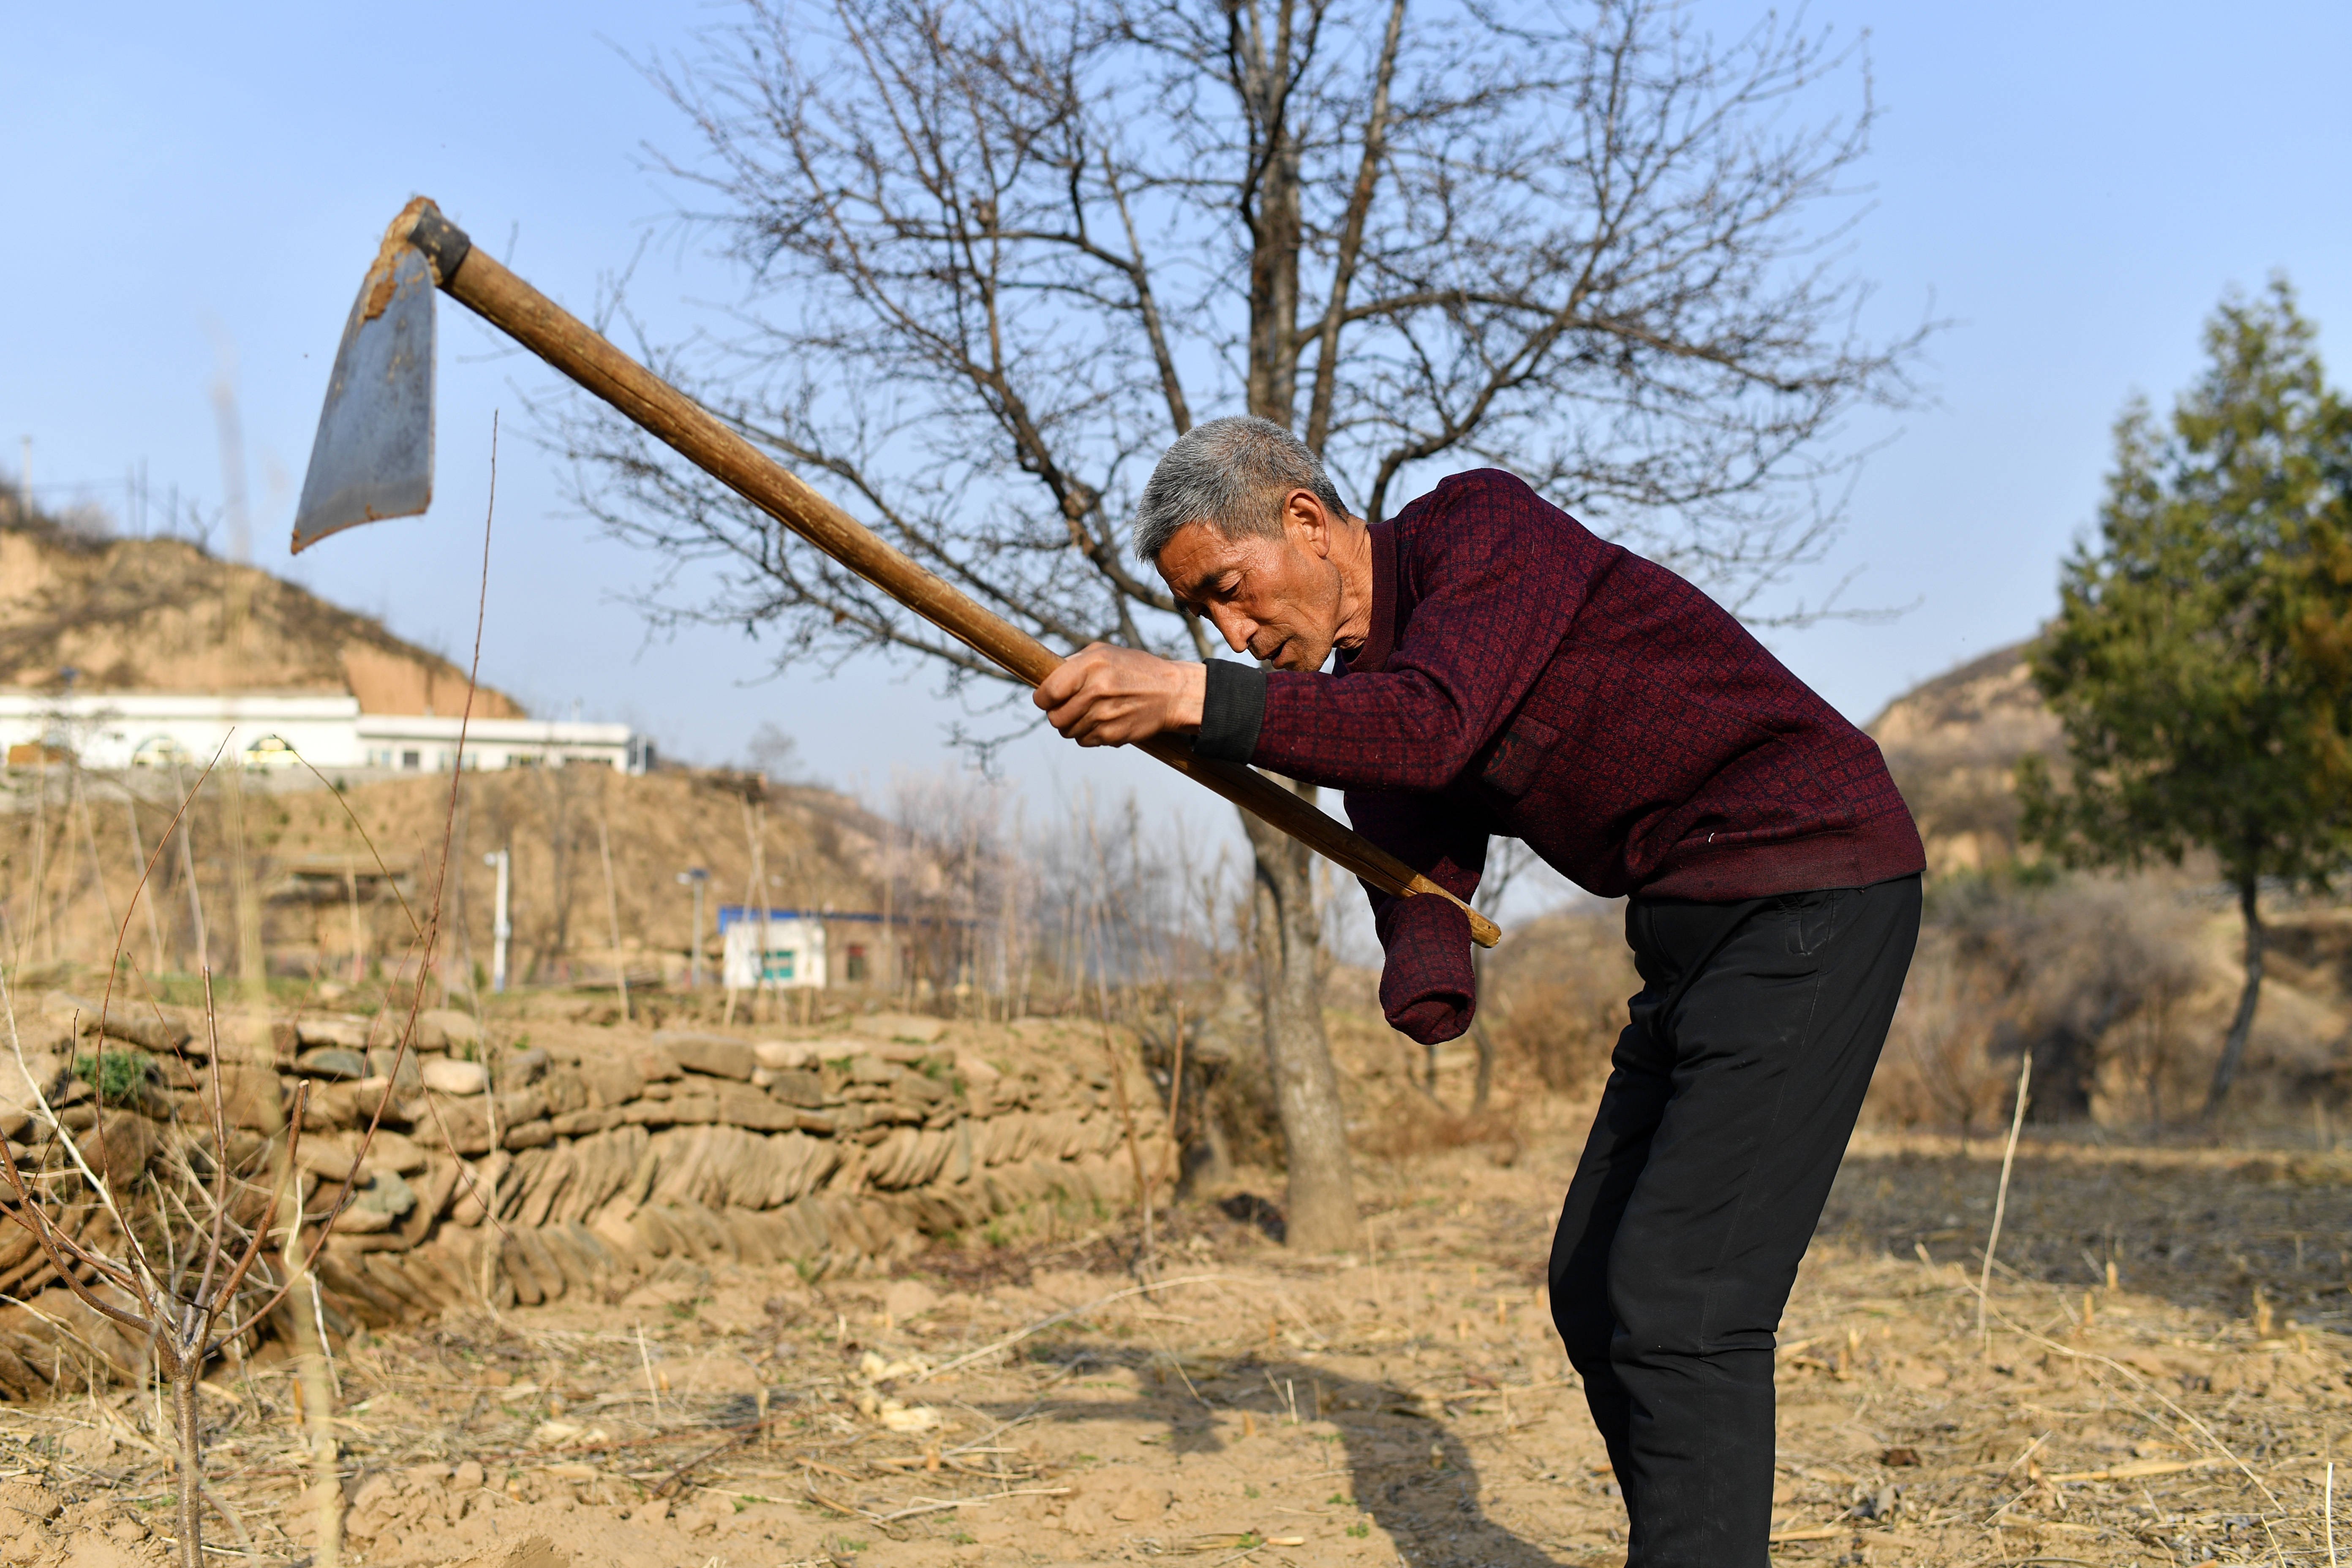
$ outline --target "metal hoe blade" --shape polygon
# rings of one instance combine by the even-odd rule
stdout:
[[[363,284],[338,348],[294,525],[291,549],[297,552],[327,535],[365,522],[421,513],[430,505],[434,460],[435,284],[425,258],[404,243],[387,246]]]

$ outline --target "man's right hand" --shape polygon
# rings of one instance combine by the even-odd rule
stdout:
[[[1068,658],[1038,685],[1033,699],[1060,733],[1084,746],[1107,746],[1134,743],[1165,732],[1197,731],[1201,721],[1206,685],[1205,667],[1197,663],[1179,663],[1131,649],[1095,643]]]

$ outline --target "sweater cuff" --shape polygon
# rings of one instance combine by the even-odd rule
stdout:
[[[1265,710],[1268,682],[1265,670],[1227,660],[1207,660],[1202,721],[1192,748],[1196,755],[1213,760],[1247,764],[1255,751]]]
[[[1434,894],[1381,898],[1375,910],[1375,929],[1386,954],[1378,995],[1386,1017],[1393,1028],[1423,1045],[1433,1045],[1460,1037],[1469,1026],[1475,1014],[1476,987],[1468,919],[1460,907]]]

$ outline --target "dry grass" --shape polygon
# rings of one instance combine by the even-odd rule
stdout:
[[[720,1265],[611,1306],[539,1308],[351,1342],[340,1356],[355,1562],[443,1563],[541,1531],[581,1563],[1094,1563],[1166,1554],[1261,1563],[1600,1564],[1621,1561],[1622,1516],[1536,1289],[1550,1219],[1575,1141],[1573,1110],[1562,1106],[1507,1168],[1485,1147],[1366,1163],[1370,1250],[1331,1264],[1290,1257],[1208,1204],[1181,1211],[1143,1290],[1115,1221],[1053,1245],[928,1254],[910,1280],[825,1282]],[[1990,1201],[1998,1149],[1891,1134],[1864,1139],[1850,1157],[1783,1328],[1779,1555],[1790,1562],[1913,1563],[2324,1563],[2320,1487],[2347,1415],[2347,1173],[2338,1161],[2028,1142],[2013,1182],[1989,1355],[1975,1342],[1972,1263]],[[165,1471],[149,1447],[152,1397],[108,1394],[0,1415],[5,1456],[79,1505],[9,1560],[57,1561],[73,1540],[164,1527]],[[271,1361],[216,1374],[209,1399],[224,1492],[272,1562],[299,1558],[300,1452],[284,1368]],[[975,1353],[1066,1312],[1003,1350]]]
[[[1483,1149],[1499,1164],[1514,1163],[1525,1149],[1521,1120],[1516,1107],[1460,1112],[1430,1100],[1418,1105],[1402,1098],[1391,1103],[1379,1123],[1366,1131],[1360,1141],[1366,1152],[1384,1161],[1419,1161],[1447,1151]]]

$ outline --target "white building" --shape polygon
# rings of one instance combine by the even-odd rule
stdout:
[[[447,771],[457,763],[459,717],[364,712],[352,694],[302,693],[194,694],[136,691],[59,693],[0,689],[0,739],[14,762],[68,752],[85,767],[102,771],[137,766],[204,765],[217,753],[253,768],[293,767],[300,761],[328,770]],[[464,723],[464,765],[470,769],[596,763],[637,774],[653,765],[654,745],[623,723],[474,718]]]
[[[772,911],[764,923],[753,913],[722,908],[720,921],[723,952],[722,984],[729,990],[808,988],[823,989],[827,984],[826,936],[823,918],[782,910]],[[764,924],[767,948],[762,955],[761,938]]]

